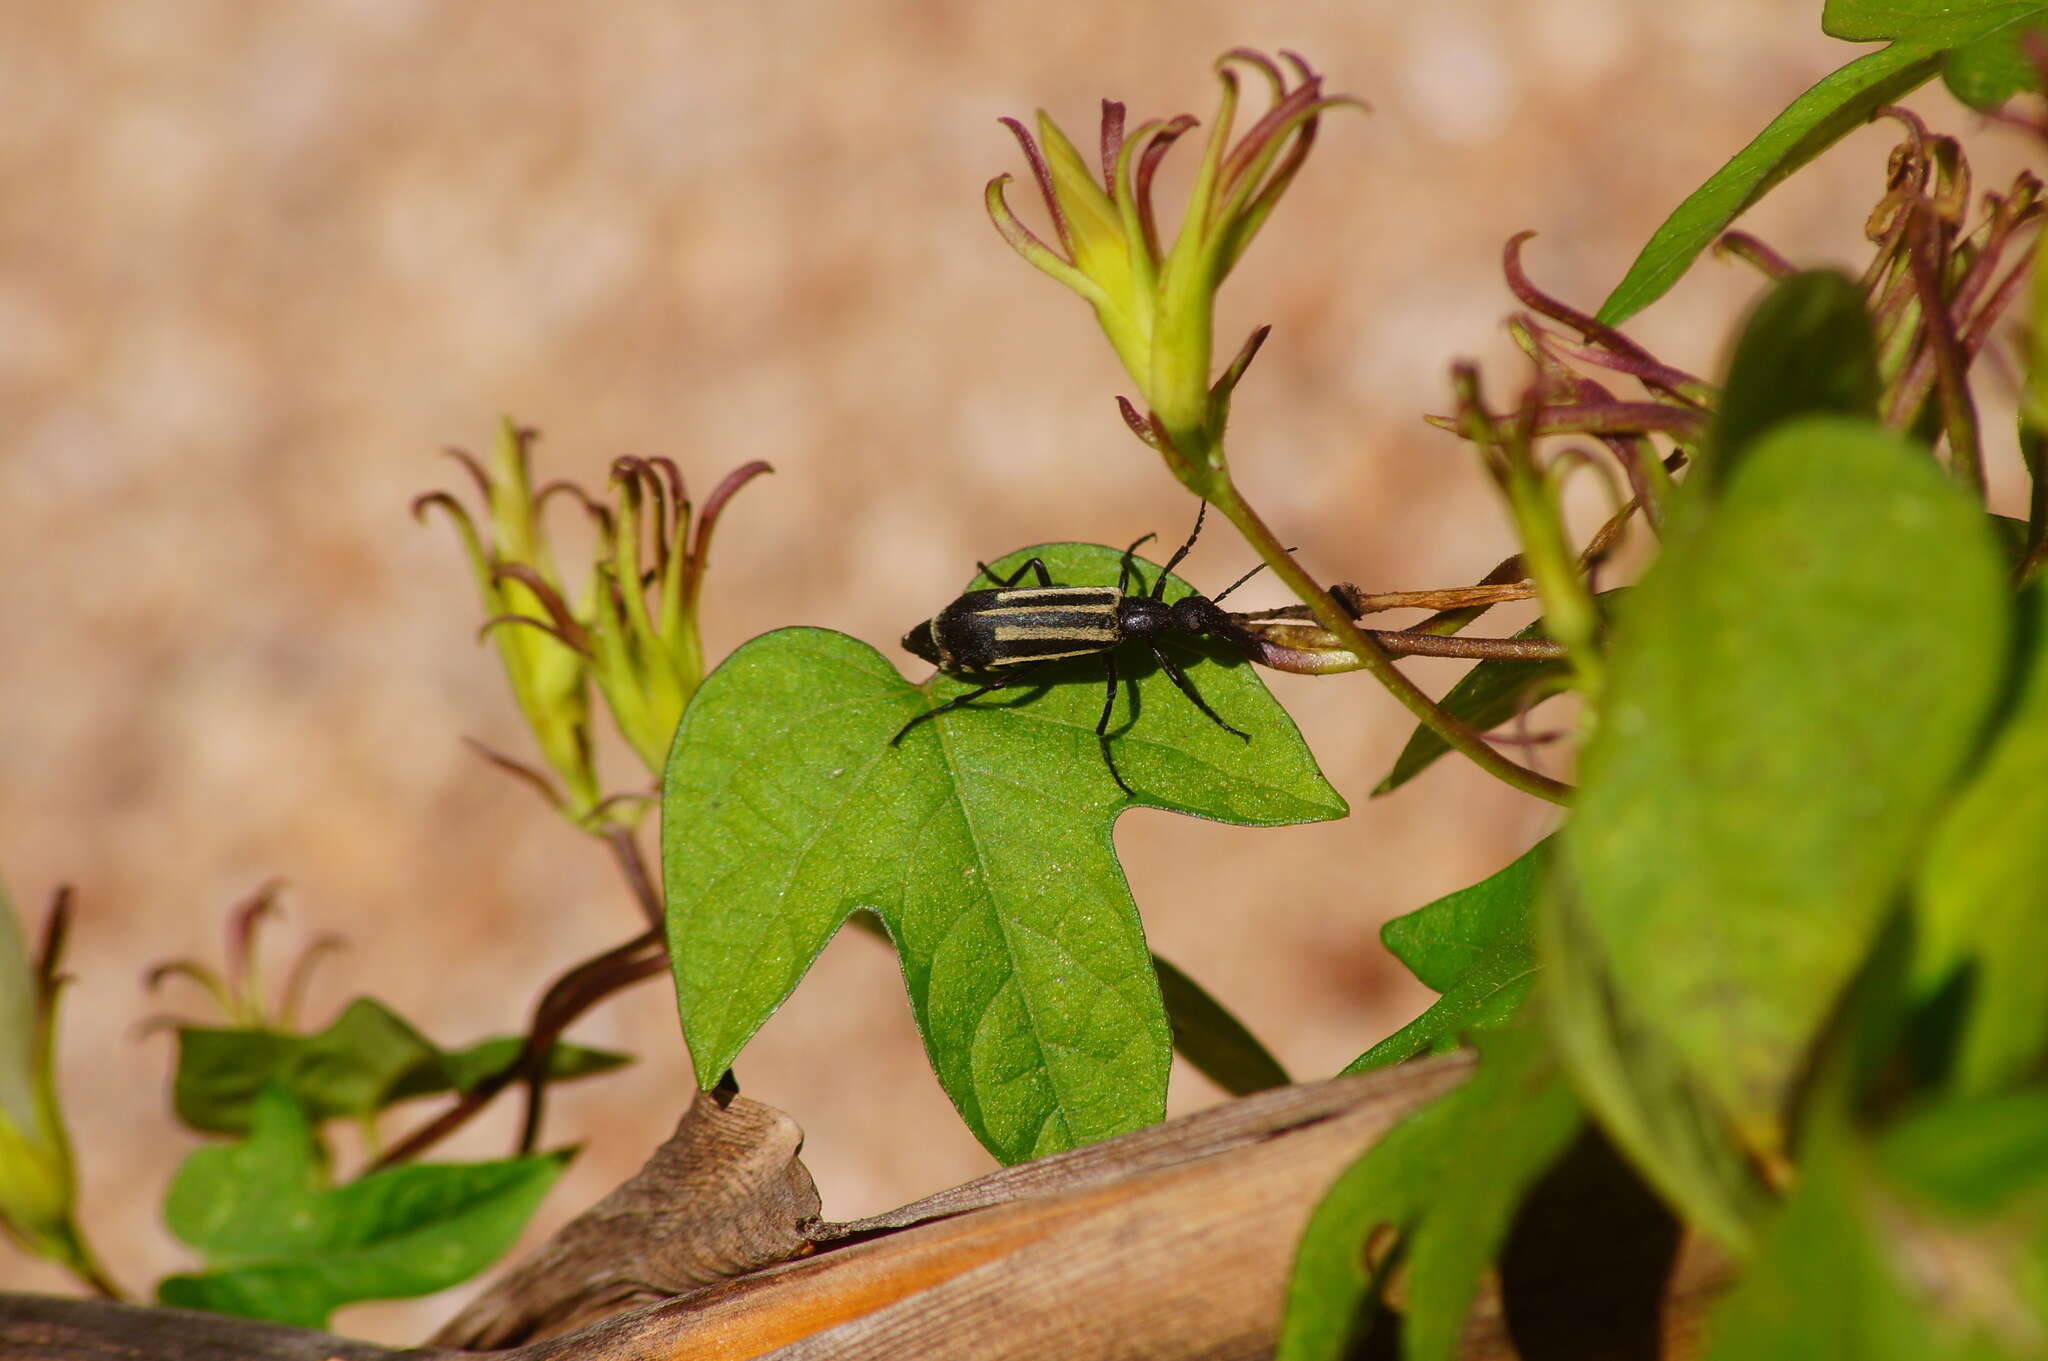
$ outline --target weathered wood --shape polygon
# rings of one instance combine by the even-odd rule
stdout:
[[[403,1352],[284,1325],[181,1309],[136,1306],[105,1301],[0,1293],[0,1357],[7,1361],[398,1361],[438,1361],[459,1354],[429,1350]]]
[[[725,1101],[699,1091],[673,1132],[637,1174],[564,1227],[434,1334],[434,1345],[494,1350],[560,1334],[641,1303],[664,1299],[806,1253],[821,1205],[814,1183],[798,1158],[803,1135],[793,1120],[776,1109],[737,1095]]]
[[[494,1352],[394,1351],[246,1320],[84,1301],[0,1295],[0,1361],[135,1361],[142,1357],[229,1361],[442,1361],[487,1355],[502,1361],[861,1361],[1156,1358],[1258,1358],[1270,1355],[1296,1239],[1312,1207],[1338,1171],[1400,1118],[1463,1080],[1469,1062],[1451,1057],[1364,1076],[1258,1094],[1099,1145],[1001,1171],[871,1220],[812,1227],[791,1251],[809,1254],[606,1318],[577,1331]],[[601,1270],[604,1247],[619,1261],[701,1274],[773,1249],[806,1188],[788,1119],[761,1107],[726,1120],[692,1112],[671,1142],[703,1151],[730,1136],[759,1193],[732,1197],[744,1214],[779,1205],[724,1241],[689,1228],[704,1193],[665,1164],[690,1165],[692,1156],[663,1150],[640,1175],[510,1273],[491,1294],[506,1296],[495,1327],[517,1316],[519,1281],[539,1297],[593,1300],[641,1267]],[[1702,1308],[1721,1278],[1720,1264],[1695,1254],[1683,1259],[1654,1326],[1674,1357],[1691,1355]],[[1569,1355],[1569,1312],[1545,1319],[1530,1289],[1587,1297],[1583,1283],[1521,1273],[1521,1335],[1544,1355]],[[1517,1299],[1504,1312],[1497,1294],[1479,1303],[1460,1351],[1470,1361],[1516,1357],[1510,1334]],[[657,1205],[663,1185],[681,1185],[694,1210]],[[673,1239],[650,1250],[635,1234]],[[1542,1243],[1522,1242],[1518,1251],[1542,1255]]]
[[[1271,1352],[1295,1240],[1320,1194],[1343,1167],[1398,1119],[1463,1080],[1469,1064],[1454,1059],[1258,1095],[1093,1147],[999,1172],[880,1219],[881,1234],[622,1317],[527,1353],[521,1361],[579,1361],[591,1355],[663,1361],[733,1361],[766,1356],[812,1361],[918,1357],[1029,1358],[1153,1357],[1256,1358]]]

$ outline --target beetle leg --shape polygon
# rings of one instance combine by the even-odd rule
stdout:
[[[1118,675],[1113,653],[1106,658],[1107,685],[1104,708],[1096,726],[1096,732],[1107,767],[1114,781],[1127,797],[1134,797],[1133,792],[1123,778],[1115,762],[1107,732],[1117,695]]]
[[[1027,571],[1034,571],[1040,587],[1050,588],[1052,584],[1047,570],[1041,558],[1035,557],[1022,563],[1012,575],[1006,579],[997,577],[986,563],[976,562],[980,572],[1000,589],[1013,588]]]
[[[1245,740],[1250,741],[1249,734],[1235,728],[1217,714],[1200,695],[1177,665],[1157,646],[1153,644],[1151,651],[1162,669],[1185,696],[1195,704],[1203,713],[1224,730]]]
[[[1023,680],[1041,668],[1043,662],[1024,666],[990,683],[913,717],[890,739],[890,745],[897,745],[908,732],[919,724],[944,713],[963,706],[974,700]]]

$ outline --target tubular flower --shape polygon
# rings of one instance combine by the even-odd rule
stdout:
[[[652,774],[659,776],[682,711],[704,674],[697,618],[697,603],[711,537],[722,508],[742,486],[771,467],[754,460],[726,475],[693,521],[681,474],[672,460],[625,457],[615,460],[611,478],[618,497],[613,513],[598,516],[604,539],[582,615],[587,622],[581,648],[618,727]]]
[[[493,752],[490,758],[542,787],[571,821],[600,831],[613,817],[614,800],[601,798],[590,743],[588,685],[594,683],[621,733],[652,774],[658,775],[683,709],[704,674],[696,611],[710,538],[723,507],[744,484],[770,468],[757,460],[734,470],[715,488],[695,520],[679,468],[668,458],[619,458],[612,466],[613,505],[602,504],[569,482],[553,482],[533,492],[527,470],[531,434],[508,425],[502,429],[492,475],[455,450],[481,486],[492,517],[493,540],[487,547],[461,503],[443,491],[418,498],[414,511],[438,504],[454,519],[466,545],[515,696],[549,764],[567,787],[560,795],[540,773]],[[581,600],[572,605],[550,557],[539,516],[546,499],[558,493],[573,497],[589,515],[597,534],[590,577]]]
[[[1290,88],[1288,72],[1260,53],[1235,48],[1216,63],[1223,93],[1179,230],[1170,248],[1162,249],[1151,187],[1163,155],[1198,122],[1190,115],[1145,122],[1126,135],[1124,105],[1104,100],[1100,139],[1102,182],[1098,185],[1078,150],[1045,113],[1039,112],[1037,140],[1015,119],[1003,119],[1021,143],[1050,215],[1056,247],[1019,222],[1004,199],[1008,174],[993,178],[985,192],[986,206],[999,232],[1024,259],[1086,299],[1150,412],[1144,415],[1124,401],[1126,419],[1142,440],[1161,451],[1180,480],[1201,494],[1211,490],[1223,471],[1222,435],[1231,392],[1266,333],[1257,330],[1219,379],[1210,379],[1214,295],[1294,179],[1312,146],[1322,110],[1359,101],[1322,95],[1320,78],[1299,55],[1282,53],[1299,82]],[[1267,81],[1271,107],[1232,145],[1231,137],[1239,96],[1238,66],[1250,67]]]
[[[580,824],[593,815],[601,801],[592,752],[585,661],[557,625],[575,622],[550,607],[562,599],[540,514],[545,492],[536,497],[530,480],[530,447],[536,433],[502,422],[488,470],[462,449],[446,451],[464,465],[481,492],[491,533],[487,543],[462,503],[447,492],[432,492],[414,501],[414,515],[421,516],[430,504],[443,508],[455,523],[474,572],[504,669],[518,706],[547,763],[562,780],[564,792],[550,795],[564,814]]]

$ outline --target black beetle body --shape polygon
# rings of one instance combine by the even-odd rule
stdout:
[[[1248,635],[1215,603],[1252,576],[1249,572],[1214,599],[1192,594],[1170,604],[1161,599],[1168,576],[1194,546],[1207,508],[1205,504],[1186,543],[1167,561],[1149,594],[1128,594],[1136,549],[1152,536],[1141,538],[1124,551],[1117,587],[1054,587],[1042,559],[1028,559],[1007,579],[996,578],[983,563],[981,569],[997,588],[968,591],[902,637],[904,648],[950,674],[997,677],[989,683],[912,718],[892,739],[893,746],[919,723],[1018,682],[1050,662],[1099,653],[1106,657],[1107,696],[1096,730],[1110,774],[1127,796],[1132,792],[1117,769],[1106,734],[1115,703],[1118,674],[1113,651],[1127,640],[1143,640],[1172,682],[1214,723],[1242,739],[1250,738],[1217,715],[1157,643],[1172,634],[1221,636],[1243,646]],[[1040,585],[1020,588],[1015,585],[1028,572],[1034,573]]]

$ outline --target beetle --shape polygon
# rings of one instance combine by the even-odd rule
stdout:
[[[901,640],[904,648],[948,673],[967,677],[994,676],[987,684],[913,717],[891,739],[892,747],[920,723],[1025,680],[1053,662],[1095,654],[1105,655],[1106,697],[1095,731],[1111,776],[1127,796],[1133,793],[1116,766],[1107,735],[1117,696],[1118,673],[1115,652],[1126,641],[1143,639],[1163,672],[1200,711],[1220,728],[1247,742],[1250,736],[1224,720],[1202,697],[1178,665],[1158,645],[1170,635],[1219,636],[1241,647],[1257,644],[1217,603],[1262,569],[1256,566],[1212,599],[1195,593],[1169,604],[1162,599],[1167,578],[1195,546],[1207,509],[1204,501],[1188,539],[1165,564],[1149,593],[1130,593],[1136,550],[1156,535],[1146,534],[1123,551],[1117,587],[1055,587],[1041,558],[1028,559],[1006,578],[997,577],[985,563],[976,564],[995,588],[967,591],[931,618],[912,628]],[[1037,587],[1018,586],[1028,572],[1036,576]]]

